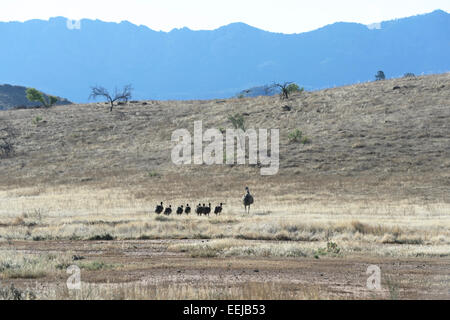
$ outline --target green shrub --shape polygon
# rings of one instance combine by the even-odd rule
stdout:
[[[27,88],[26,92],[26,96],[29,101],[34,102],[40,102],[43,106],[47,108],[53,106],[58,100],[58,98],[54,96],[47,96],[45,95],[41,92],[34,88]]]
[[[104,269],[110,269],[114,267],[111,265],[103,263],[105,262],[94,261],[90,261],[92,262],[88,262],[80,264],[80,268],[86,270],[92,271],[96,271]]]
[[[380,72],[379,70],[375,76],[376,81],[385,80],[386,77],[385,76],[384,72],[380,70]]]
[[[311,139],[306,136],[303,136],[300,141],[302,144],[307,144],[311,143]]]
[[[100,235],[96,235],[89,238],[89,240],[97,241],[100,240],[105,240],[107,241],[114,240],[114,237],[107,233],[107,234]]]
[[[328,253],[339,254],[341,250],[336,243],[332,242],[328,242],[327,245],[327,251]]]
[[[154,170],[152,170],[148,172],[148,176],[152,178],[153,177],[159,177],[160,175],[159,173]]]
[[[327,242],[327,247],[325,248],[321,248],[317,249],[314,255],[314,256],[317,260],[320,256],[324,256],[329,254],[333,255],[337,255],[341,253],[341,250],[337,244],[333,242]]]
[[[241,130],[245,131],[245,120],[242,114],[234,114],[236,115],[232,115],[228,116],[228,119],[232,124],[235,129],[243,129]]]
[[[303,91],[303,88],[299,89],[301,88],[296,84],[292,82],[286,82],[282,83],[275,83],[271,86],[274,88],[278,88],[280,91],[280,97],[282,100],[287,99],[289,99],[289,95],[292,93],[296,92],[300,92]]]
[[[40,116],[36,116],[36,117],[32,119],[32,123],[35,125],[37,125],[44,119]]]
[[[304,90],[303,86],[301,89],[296,83],[292,83],[288,85],[287,88],[286,88],[289,94],[296,93],[300,93],[304,91]]]
[[[303,132],[298,129],[296,129],[291,132],[290,132],[288,136],[289,142],[297,142],[301,140],[302,138]]]

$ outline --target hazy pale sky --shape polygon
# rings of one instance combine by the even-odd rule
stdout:
[[[292,33],[299,33],[315,29],[331,23],[341,21],[367,24],[425,13],[440,9],[450,12],[450,0],[311,0],[307,1],[299,0],[168,0],[160,1],[146,0],[0,0],[0,21],[23,21],[33,19],[42,19],[46,20],[50,17],[61,16],[73,19],[89,18],[117,22],[127,20],[135,24],[147,26],[154,30],[170,31],[174,28],[187,27],[194,30],[214,29],[233,22],[243,22],[261,29],[275,32]]]

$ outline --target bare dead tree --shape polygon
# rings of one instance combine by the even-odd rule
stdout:
[[[280,88],[281,92],[280,91],[280,96],[282,100],[290,98],[289,97],[290,92],[289,89],[289,85],[290,85],[294,82],[285,82],[283,83],[275,83],[274,82],[273,87],[277,87]]]
[[[110,94],[108,90],[103,87],[99,86],[91,87],[91,93],[89,97],[89,99],[95,99],[98,97],[104,97],[110,104],[110,112],[112,112],[114,104],[117,101],[122,101],[126,102],[131,99],[131,93],[133,89],[131,85],[126,85],[120,92],[116,87],[113,95]]]
[[[6,123],[0,125],[0,158],[5,158],[9,157],[14,154],[15,150],[16,131],[10,124]]]

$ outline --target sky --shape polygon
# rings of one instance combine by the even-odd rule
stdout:
[[[193,30],[211,30],[235,22],[242,22],[267,31],[286,33],[299,33],[313,30],[335,22],[355,22],[368,24],[426,13],[439,9],[450,12],[450,0],[307,0],[159,0],[38,0],[0,0],[0,21],[24,21],[32,19],[41,19],[46,20],[51,17],[61,16],[73,19],[89,18],[112,22],[119,22],[125,20],[138,25],[144,25],[154,30],[170,31],[175,28],[187,27]]]

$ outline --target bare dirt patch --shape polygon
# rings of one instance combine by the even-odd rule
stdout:
[[[102,242],[70,241],[24,242],[2,243],[1,250],[12,248],[18,252],[59,254],[69,251],[84,258],[83,262],[98,261],[114,267],[97,270],[82,270],[81,275],[83,283],[94,285],[109,284],[150,287],[161,286],[184,286],[197,287],[206,286],[219,290],[224,287],[245,289],[249,285],[269,283],[274,284],[288,293],[306,289],[317,294],[316,298],[351,299],[370,299],[374,298],[389,299],[450,299],[450,279],[448,272],[450,265],[450,259],[410,259],[370,258],[363,256],[357,256],[342,258],[269,258],[253,257],[213,258],[193,258],[184,253],[175,254],[167,251],[168,246],[186,242],[182,240],[149,241],[124,241]],[[373,264],[378,265],[382,271],[382,291],[371,291],[366,288],[367,274],[367,267]],[[49,272],[47,276],[39,279],[40,286],[46,288],[63,288],[68,275]],[[20,280],[2,279],[3,284],[13,283],[22,288],[33,288],[35,280]],[[75,260],[72,264],[81,264]],[[158,298],[150,296],[142,298]]]

